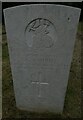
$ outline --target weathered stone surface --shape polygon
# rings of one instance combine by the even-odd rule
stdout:
[[[75,40],[76,31],[78,22],[79,21],[80,9],[66,6],[56,5],[51,5],[26,5],[9,8],[5,9],[4,12],[6,28],[8,41],[9,50],[11,66],[12,70],[13,79],[15,94],[17,107],[21,109],[23,109],[31,111],[39,111],[37,112],[45,111],[49,111],[58,113],[63,111],[64,101],[67,86],[68,80],[69,71],[71,62],[72,56]]]

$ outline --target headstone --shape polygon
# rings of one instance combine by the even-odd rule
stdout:
[[[79,19],[80,13],[80,9],[66,6],[62,5],[44,4],[39,4],[33,5],[23,5],[15,7],[5,9],[4,12],[5,20],[7,35],[9,51],[11,67],[12,71],[13,80],[15,95],[16,100],[16,104],[18,108],[30,111],[42,112],[47,111],[58,113],[60,113],[63,111],[65,95],[68,81],[68,78],[73,51],[77,26]]]

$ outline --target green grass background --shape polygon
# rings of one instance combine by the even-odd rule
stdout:
[[[34,118],[34,119],[39,118],[45,117],[48,118],[80,118],[81,116],[81,41],[83,38],[83,22],[80,22],[78,26],[78,30],[77,32],[75,44],[73,56],[71,66],[69,77],[69,80],[66,94],[65,101],[64,109],[62,114],[60,115],[52,113],[43,113],[41,114],[33,112],[25,111],[18,110],[16,107],[14,92],[13,88],[13,84],[11,72],[9,58],[8,50],[7,41],[5,30],[5,28],[3,25],[3,30],[2,47],[2,56],[3,62],[2,67],[3,75],[2,73],[3,83],[3,118]]]

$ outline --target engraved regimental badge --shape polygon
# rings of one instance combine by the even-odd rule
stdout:
[[[25,32],[25,36],[27,44],[29,48],[33,48],[32,47],[37,49],[40,48],[49,48],[53,47],[56,41],[57,37],[56,36],[56,32],[55,27],[53,23],[46,19],[40,18],[39,18],[32,20],[26,27]]]

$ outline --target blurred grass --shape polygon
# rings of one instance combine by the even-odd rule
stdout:
[[[7,40],[4,28],[4,25],[3,28],[3,39],[2,44],[3,56],[2,54],[3,62],[2,69],[3,73],[2,78],[3,76],[3,118],[34,118],[34,120],[37,118],[43,118],[41,117],[52,118],[80,118],[81,116],[81,41],[83,38],[83,22],[80,22],[78,28],[78,30],[75,44],[73,57],[72,61],[71,66],[69,77],[69,80],[66,95],[64,109],[63,113],[61,115],[52,113],[43,113],[41,114],[29,112],[18,110],[16,107],[15,99],[14,95],[13,84],[11,72],[9,60],[8,48],[7,44]]]
[[[1,44],[2,38],[2,25],[0,23],[0,120],[2,116],[2,42]]]

